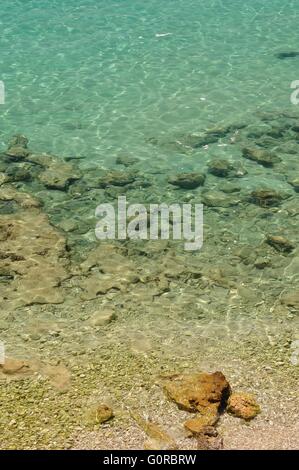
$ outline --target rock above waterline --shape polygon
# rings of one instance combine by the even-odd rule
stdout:
[[[259,164],[264,165],[262,166],[272,167],[275,163],[279,163],[281,161],[279,157],[278,157],[274,154],[265,150],[257,148],[249,148],[247,147],[242,149],[242,153],[244,158],[254,161]]]
[[[168,178],[168,182],[173,185],[179,187],[183,189],[194,189],[198,187],[203,185],[205,180],[205,175],[200,173],[184,173]]]
[[[236,392],[231,395],[228,401],[227,411],[233,415],[248,421],[256,417],[261,411],[259,406],[256,401],[255,397],[252,394],[240,392]]]
[[[210,374],[206,373],[200,373],[181,375],[174,375],[167,380],[164,386],[164,390],[167,396],[177,404],[179,408],[187,411],[194,412],[198,411],[202,414],[207,414],[217,416],[218,412],[223,408],[225,408],[226,403],[230,394],[230,386],[224,375],[218,371]]]

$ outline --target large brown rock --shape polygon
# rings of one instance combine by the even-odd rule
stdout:
[[[182,409],[192,412],[199,412],[202,414],[210,413],[211,411],[217,413],[223,408],[225,408],[230,392],[230,386],[224,375],[220,372],[216,372],[211,374],[206,373],[202,373],[183,375],[176,375],[171,377],[164,386],[164,389],[168,397],[172,400]]]

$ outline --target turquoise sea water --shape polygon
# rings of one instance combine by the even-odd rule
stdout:
[[[33,147],[64,156],[77,155],[96,161],[108,160],[120,151],[134,154],[146,159],[153,157],[153,148],[145,143],[145,139],[171,133],[190,132],[221,122],[250,116],[257,108],[290,107],[290,82],[298,78],[298,59],[279,60],[273,55],[277,52],[298,49],[297,31],[299,12],[298,1],[264,0],[162,0],[108,0],[41,0],[3,0],[1,4],[0,75],[6,86],[6,105],[1,107],[1,142],[17,130],[29,135]]]

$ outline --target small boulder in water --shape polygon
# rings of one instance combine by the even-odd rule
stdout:
[[[267,244],[268,244],[278,251],[288,253],[294,250],[295,246],[287,239],[285,237],[279,236],[268,235],[266,239]]]
[[[283,60],[289,58],[294,58],[299,57],[299,51],[288,51],[284,52],[280,52],[275,54],[275,56],[279,59]]]
[[[173,185],[179,187],[183,189],[194,189],[198,187],[203,185],[205,180],[205,175],[200,173],[183,173],[169,178],[168,182]]]
[[[278,157],[274,154],[265,150],[257,148],[250,148],[246,147],[242,149],[242,153],[244,158],[254,161],[257,163],[267,167],[271,167],[276,163],[280,162],[280,158]]]
[[[136,158],[128,156],[118,156],[116,160],[116,164],[120,165],[124,165],[126,167],[136,164],[139,160]]]
[[[233,168],[230,162],[226,160],[222,159],[217,159],[209,162],[208,167],[208,171],[215,176],[222,177],[227,177]]]
[[[108,405],[104,404],[98,404],[90,407],[86,412],[84,421],[86,425],[92,426],[96,425],[100,425],[108,421],[114,417],[114,415],[113,411]]]
[[[109,171],[104,175],[98,179],[99,186],[102,188],[105,188],[109,186],[125,186],[132,183],[136,180],[137,174],[129,173],[122,171],[116,171],[112,170],[114,171]]]
[[[252,190],[250,197],[251,202],[252,202],[262,207],[266,207],[277,206],[284,199],[283,195],[276,191],[271,189],[261,189],[253,191]]]
[[[13,160],[23,160],[27,158],[29,156],[30,152],[25,148],[18,146],[8,148],[5,152],[5,155]]]

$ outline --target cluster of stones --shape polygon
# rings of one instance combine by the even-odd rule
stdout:
[[[195,413],[195,417],[187,420],[184,425],[185,429],[189,432],[191,436],[195,436],[198,440],[198,445],[200,449],[209,449],[222,448],[222,440],[219,436],[216,427],[221,415],[226,411],[237,417],[241,418],[248,421],[257,416],[260,412],[260,408],[252,394],[240,392],[232,392],[230,385],[223,374],[219,371],[211,374],[205,373],[200,373],[185,375],[176,375],[167,379],[164,385],[165,392],[169,398],[177,404],[179,408],[191,413]]]

